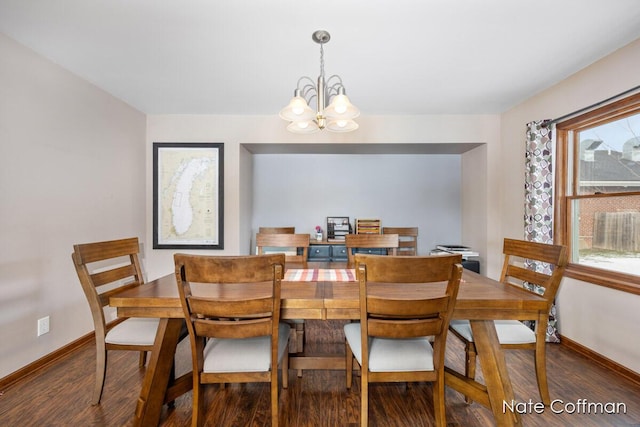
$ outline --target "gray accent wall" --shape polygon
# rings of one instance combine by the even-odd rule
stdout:
[[[438,243],[461,243],[461,155],[408,154],[404,155],[386,154],[255,154],[253,158],[253,181],[252,226],[254,234],[260,226],[295,226],[298,233],[313,233],[316,225],[326,229],[326,216],[349,216],[352,224],[355,218],[380,218],[383,226],[418,226],[420,234],[418,245],[420,254],[426,254]]]

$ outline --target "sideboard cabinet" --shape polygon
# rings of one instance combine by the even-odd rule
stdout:
[[[347,262],[347,249],[344,243],[340,242],[331,242],[324,240],[322,241],[311,241],[308,253],[308,261],[323,262]],[[380,255],[386,255],[386,249],[382,248],[356,248],[355,253],[362,253]]]
[[[311,241],[308,253],[308,261],[325,262],[347,262],[347,253],[345,244],[341,242],[329,242],[324,240],[322,241]]]

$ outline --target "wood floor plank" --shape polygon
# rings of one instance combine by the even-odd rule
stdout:
[[[0,424],[10,426],[64,426],[69,425],[130,426],[145,369],[138,369],[137,354],[126,352],[111,352],[109,356],[106,385],[100,406],[91,406],[90,401],[94,378],[95,348],[92,343],[86,343],[67,356],[0,391]],[[554,408],[565,412],[556,414],[548,407],[542,414],[530,413],[522,415],[523,425],[537,427],[577,425],[589,427],[640,425],[640,385],[604,368],[582,355],[561,345],[550,344],[547,349],[550,398],[562,400]],[[280,425],[286,427],[344,426],[350,427],[359,425],[359,404],[360,380],[356,373],[351,391],[346,389],[344,371],[304,371],[301,379],[291,369],[289,389],[280,389]],[[370,425],[379,427],[394,426],[433,426],[432,387],[427,383],[413,383],[408,387],[404,384],[373,384],[370,388]],[[269,388],[267,384],[233,384],[225,387],[211,386],[206,388],[207,426],[270,426]],[[508,351],[505,356],[517,402],[539,401],[531,353],[526,351]],[[467,405],[459,392],[446,388],[446,413],[448,425],[452,427],[481,427],[494,425],[491,412],[477,403]],[[306,350],[344,352],[342,322],[308,321]],[[191,417],[191,392],[176,399],[175,408],[164,407],[161,416],[161,426],[189,426]],[[567,406],[579,404],[581,398],[591,403],[622,403],[626,405],[626,413],[609,414],[569,413]],[[450,335],[447,352],[447,365],[463,371],[463,346]],[[180,374],[191,368],[188,342],[179,344],[176,370]]]

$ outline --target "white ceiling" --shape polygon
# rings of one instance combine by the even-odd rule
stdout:
[[[352,102],[365,114],[473,114],[502,112],[640,37],[640,0],[297,0],[0,0],[0,31],[142,111],[151,114],[275,114],[289,101],[299,77],[306,75],[315,79],[319,73],[319,47],[310,36],[317,28],[330,31],[332,39],[325,47],[325,75],[340,74]]]

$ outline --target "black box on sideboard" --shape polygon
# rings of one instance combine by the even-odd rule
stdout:
[[[437,245],[435,250],[434,248],[430,253],[431,255],[454,254],[458,254],[462,255],[462,264],[464,268],[475,272],[479,274],[480,272],[480,265],[479,260],[475,259],[480,255],[468,247],[460,245]]]
[[[327,217],[327,240],[332,241],[345,241],[345,236],[351,233],[351,225],[349,221],[349,217]]]
[[[464,268],[474,272],[480,274],[480,264],[478,260],[462,260],[462,265]]]

